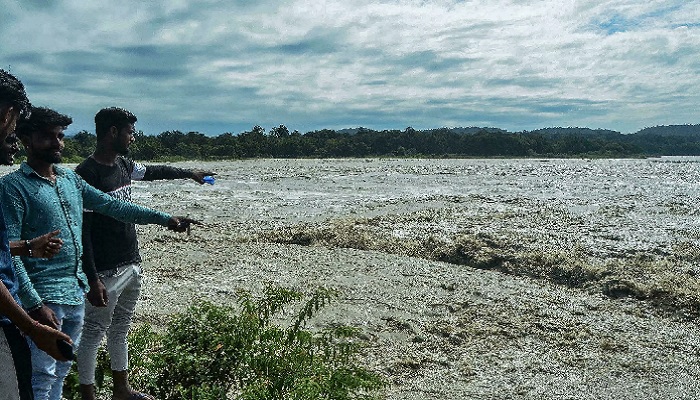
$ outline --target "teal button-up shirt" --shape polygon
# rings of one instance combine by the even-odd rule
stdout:
[[[91,186],[71,170],[55,166],[56,179],[55,183],[39,175],[25,162],[18,169],[0,179],[0,196],[9,240],[28,240],[55,230],[61,230],[59,236],[63,241],[63,248],[51,259],[20,257],[14,258],[19,287],[18,293],[24,307],[30,309],[43,302],[70,305],[82,305],[88,280],[82,269],[82,235],[83,209],[89,209],[122,221],[140,224],[158,224],[167,226],[170,215],[111,197]]]

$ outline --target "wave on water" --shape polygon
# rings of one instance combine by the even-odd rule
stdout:
[[[574,288],[598,292],[613,298],[631,298],[649,302],[660,311],[688,318],[700,317],[700,287],[697,266],[700,261],[700,247],[690,242],[676,244],[673,254],[658,254],[642,252],[630,252],[627,256],[602,259],[591,256],[581,246],[573,251],[553,250],[547,246],[524,245],[521,238],[480,232],[461,231],[448,234],[425,231],[408,234],[398,229],[408,216],[389,215],[380,217],[332,220],[326,223],[302,224],[289,227],[280,227],[259,233],[258,240],[286,244],[308,246],[320,246],[372,251],[431,260],[537,279]],[[425,222],[426,213],[416,213],[413,220]]]

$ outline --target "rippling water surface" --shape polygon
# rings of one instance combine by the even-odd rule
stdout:
[[[166,211],[189,215],[206,220],[258,221],[262,224],[290,224],[338,219],[410,214],[433,210],[450,211],[432,224],[432,229],[446,232],[463,230],[493,232],[503,235],[525,234],[542,236],[543,240],[552,240],[552,235],[598,249],[603,256],[635,249],[663,252],[676,241],[698,241],[698,198],[700,194],[700,158],[687,158],[574,160],[552,159],[335,159],[313,160],[251,160],[224,162],[183,162],[174,165],[189,168],[203,168],[218,172],[216,184],[200,186],[191,181],[135,182],[134,200],[144,205],[165,204]],[[10,171],[10,167],[2,167],[1,174]]]
[[[579,237],[594,236],[598,246],[616,248],[632,247],[661,248],[676,240],[698,240],[697,202],[700,192],[700,158],[660,158],[639,160],[601,160],[463,159],[433,160],[377,159],[286,160],[255,160],[203,163],[178,163],[183,167],[201,167],[218,172],[216,185],[200,187],[190,182],[138,182],[134,191],[136,200],[147,205],[153,196],[169,204],[173,210],[199,216],[291,224],[301,222],[409,213],[432,209],[449,209],[456,225],[474,230],[513,231],[541,230],[543,234],[560,233]],[[443,221],[442,229],[449,230],[451,226]]]

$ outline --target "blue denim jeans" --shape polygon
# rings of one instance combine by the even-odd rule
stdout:
[[[62,396],[63,382],[69,371],[73,362],[69,361],[62,362],[57,361],[42,350],[38,349],[34,343],[30,340],[30,345],[32,364],[32,384],[35,400],[61,400]],[[43,306],[50,308],[55,313],[60,325],[58,329],[67,334],[73,342],[75,349],[79,344],[83,323],[84,313],[84,304],[76,305],[63,305],[47,303]]]

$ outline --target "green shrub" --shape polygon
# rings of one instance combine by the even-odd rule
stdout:
[[[361,348],[357,329],[343,325],[329,327],[317,332],[305,330],[306,323],[321,308],[327,305],[336,293],[323,289],[317,290],[304,302],[305,296],[298,292],[281,288],[267,287],[262,297],[256,300],[249,291],[240,291],[236,308],[200,301],[181,314],[174,315],[162,331],[157,331],[147,323],[140,326],[129,336],[131,359],[130,379],[132,386],[150,393],[160,400],[193,399],[201,400],[233,398],[243,400],[276,399],[377,399],[384,397],[383,389],[385,382],[377,373],[370,371],[359,364],[357,356]],[[77,399],[77,386],[69,379],[66,386],[66,399]],[[101,386],[98,381],[98,393],[106,395],[111,383],[109,379],[104,379]],[[291,320],[286,328],[273,322],[290,316]],[[109,363],[103,360],[98,367],[108,371]],[[295,303],[296,310],[285,310]]]

